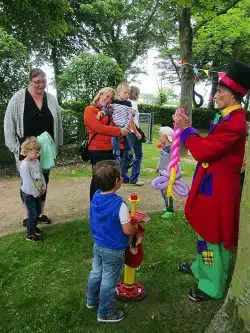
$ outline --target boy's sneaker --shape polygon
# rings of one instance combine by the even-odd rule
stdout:
[[[26,238],[27,241],[36,242],[42,241],[41,240],[40,236],[36,235],[38,234],[32,234],[34,235],[27,235]]]
[[[86,306],[88,309],[92,309],[96,307],[96,305],[91,305],[87,303],[86,302]]]
[[[123,320],[124,318],[123,312],[122,311],[118,311],[113,314],[113,315],[101,317],[98,316],[97,320],[99,321],[97,322],[110,322],[110,323],[114,322],[118,322]]]
[[[37,227],[36,226],[35,233],[36,235],[41,236],[42,235],[43,231],[41,230]]]

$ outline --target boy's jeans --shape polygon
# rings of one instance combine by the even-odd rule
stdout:
[[[22,198],[28,213],[27,224],[27,234],[28,236],[34,234],[35,234],[36,231],[37,219],[41,212],[41,198],[35,198],[34,196],[30,195],[27,194],[21,191]]]
[[[88,284],[88,288],[87,301],[88,305],[97,305],[99,302],[98,315],[99,318],[107,317],[113,315],[115,311],[114,302],[115,304],[115,290],[120,274],[122,268],[124,263],[124,259],[125,249],[120,250],[116,250],[104,248],[94,243],[94,256],[93,260],[92,269],[90,273]]]

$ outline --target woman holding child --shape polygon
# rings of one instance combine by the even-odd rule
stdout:
[[[105,87],[100,90],[95,97],[93,103],[86,108],[84,114],[84,122],[86,126],[89,137],[89,146],[88,146],[91,165],[94,166],[97,162],[105,160],[110,160],[114,159],[114,156],[111,142],[111,138],[114,137],[127,136],[129,133],[128,129],[126,128],[115,127],[113,121],[111,117],[105,110],[111,103],[114,98],[115,94],[114,90],[109,87]],[[98,188],[93,177],[91,181],[90,192],[90,201]],[[98,119],[98,115],[100,111],[104,111],[104,116]]]

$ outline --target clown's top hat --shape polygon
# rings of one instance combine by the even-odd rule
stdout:
[[[220,71],[218,74],[219,78],[219,82],[217,83],[227,87],[233,91],[241,95],[241,96],[245,96],[250,88],[250,67],[244,63],[240,61],[233,61],[230,67],[226,73],[222,73]]]

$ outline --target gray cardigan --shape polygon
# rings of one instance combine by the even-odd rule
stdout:
[[[4,127],[5,143],[11,152],[13,152],[17,163],[18,171],[20,166],[19,159],[19,152],[20,146],[19,141],[17,136],[22,138],[24,134],[23,119],[25,99],[25,89],[21,89],[12,96],[7,107],[4,119]],[[60,111],[61,109],[58,103],[56,98],[51,94],[47,93],[47,99],[48,107],[50,110],[54,120],[54,136],[55,142],[57,147],[63,144],[63,132],[61,115]]]

